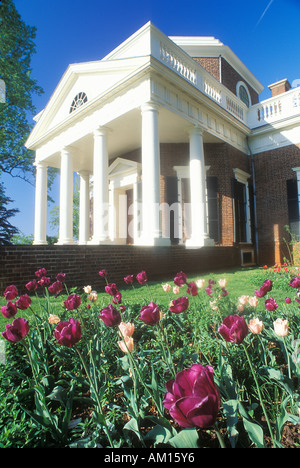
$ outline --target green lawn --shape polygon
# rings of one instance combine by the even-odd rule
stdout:
[[[261,268],[240,268],[195,275],[188,276],[188,282],[205,279],[205,288],[208,284],[209,278],[217,281],[220,279],[227,279],[227,289],[231,298],[236,299],[242,295],[254,296],[255,289],[260,287],[264,279],[269,278],[273,280],[273,296],[280,302],[289,294],[294,294],[294,291],[287,284],[287,276],[292,277],[294,272],[290,271],[287,275],[283,276],[281,271],[280,274],[267,271]],[[163,307],[167,306],[171,299],[175,297],[171,292],[167,293],[163,291],[162,284],[168,283],[174,288],[173,278],[171,277],[163,281],[149,281],[146,288],[140,286],[135,280],[134,287],[128,287],[124,284],[116,284],[122,295],[124,303],[137,304],[142,304],[146,301],[152,300]],[[59,315],[63,310],[63,301],[67,298],[66,294],[62,294],[57,298],[51,297],[52,313]],[[99,310],[110,299],[104,290],[105,283],[103,281],[103,288],[98,290],[98,300]],[[6,324],[12,321],[5,318],[0,313],[0,333],[4,330]],[[34,294],[30,294],[32,301],[32,307],[38,311],[40,304]],[[18,315],[28,319],[32,314],[30,310],[25,311],[18,311]],[[0,307],[6,304],[4,297],[0,297]],[[187,295],[185,286],[181,290],[180,295]],[[83,299],[85,295],[82,290],[75,291],[80,294]],[[113,277],[108,280],[113,282]]]

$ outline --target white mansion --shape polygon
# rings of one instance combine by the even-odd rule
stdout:
[[[35,117],[36,124],[25,145],[36,152],[35,244],[46,244],[47,208],[47,167],[60,168],[60,215],[59,244],[73,244],[73,172],[80,174],[80,207],[79,244],[129,244],[151,246],[183,244],[194,248],[215,245],[240,245],[257,254],[271,251],[275,261],[278,256],[284,224],[297,225],[299,220],[300,162],[300,88],[292,89],[286,79],[269,86],[273,96],[262,102],[258,102],[263,86],[231,50],[214,37],[168,37],[149,22],[101,60],[70,65],[58,84],[45,109]]]

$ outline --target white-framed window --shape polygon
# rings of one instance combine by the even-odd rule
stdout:
[[[71,104],[69,112],[70,113],[74,112],[76,109],[80,107],[87,102],[88,99],[86,94],[83,92],[79,92],[74,98]]]
[[[251,106],[251,97],[247,86],[243,81],[239,81],[237,84],[236,89],[236,94],[242,102],[244,102],[248,108]]]

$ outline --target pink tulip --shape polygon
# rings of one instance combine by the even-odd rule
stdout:
[[[279,318],[273,323],[274,329],[274,331],[277,336],[284,337],[288,335],[289,331],[289,326],[288,321],[284,319]]]
[[[124,340],[120,341],[118,341],[118,345],[120,348],[124,353],[131,352],[133,351],[134,347],[134,342],[132,337],[126,336],[125,335]]]
[[[263,328],[263,322],[261,321],[257,318],[253,319],[251,319],[248,325],[249,329],[250,330],[252,334],[258,334],[262,332]]]

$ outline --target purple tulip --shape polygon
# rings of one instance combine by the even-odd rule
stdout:
[[[4,317],[9,319],[13,317],[17,314],[17,307],[14,303],[10,302],[8,302],[6,306],[2,306],[1,308],[1,312],[3,316]]]
[[[177,314],[182,312],[186,310],[189,306],[189,301],[188,297],[180,297],[177,299],[170,302],[169,309],[170,311]]]
[[[14,299],[18,296],[18,291],[15,285],[11,285],[6,288],[4,292],[4,296],[7,301],[10,301]]]
[[[178,286],[180,287],[187,283],[187,277],[185,273],[181,271],[182,272],[177,273],[174,279],[174,283]]]
[[[273,311],[277,309],[278,308],[278,304],[276,302],[276,300],[275,300],[271,297],[265,301],[265,306],[268,311]]]
[[[49,292],[52,294],[58,295],[63,289],[63,285],[61,281],[58,280],[53,283],[53,284],[48,287]]]
[[[193,364],[190,368],[185,369],[177,374],[175,380],[171,380],[166,383],[167,392],[165,395],[163,402],[164,407],[169,410],[171,416],[181,427],[188,428],[198,427],[201,428],[209,428],[215,424],[220,407],[220,395],[219,390],[214,382],[213,374],[213,370],[211,366],[203,366],[199,364]]]
[[[141,271],[141,272],[137,274],[136,278],[139,283],[139,284],[143,285],[144,284],[148,281],[147,276],[145,271]]]
[[[20,341],[28,334],[29,330],[29,324],[27,320],[23,318],[19,317],[12,322],[12,324],[7,324],[4,332],[2,332],[2,336],[8,341],[12,343],[16,343]]]
[[[29,282],[25,285],[26,289],[30,292],[32,292],[36,290],[38,286],[37,282],[35,279]]]
[[[114,304],[120,304],[122,300],[122,294],[119,292],[117,292],[115,296],[114,295],[112,300]]]
[[[110,283],[106,285],[105,288],[106,293],[107,293],[112,296],[115,296],[116,295],[118,291],[117,287],[115,283]]]
[[[273,285],[271,280],[265,280],[259,290],[255,290],[255,295],[260,298],[265,296],[266,294],[272,290],[272,287]]]
[[[103,308],[100,312],[99,318],[103,321],[106,326],[111,327],[118,326],[121,322],[121,316],[118,310],[115,308],[110,304],[105,308]]]
[[[46,276],[47,272],[48,271],[44,268],[40,268],[39,270],[35,272],[35,275],[40,278],[44,276]]]
[[[198,289],[195,283],[193,282],[189,283],[187,283],[187,293],[193,296],[199,295],[198,294]]]
[[[50,277],[42,276],[40,280],[38,282],[39,285],[43,287],[47,287],[49,286],[51,282]]]
[[[124,277],[124,282],[128,285],[132,285],[134,278],[134,276],[132,275],[128,275]]]
[[[56,280],[62,283],[64,282],[66,278],[66,274],[64,273],[59,273],[58,275],[57,273]]]
[[[82,335],[81,332],[81,327],[79,321],[78,321],[70,317],[69,321],[63,321],[59,323],[56,327],[54,331],[54,336],[58,343],[63,346],[72,347],[80,340]]]
[[[21,310],[25,310],[31,305],[31,301],[30,297],[26,294],[21,296],[20,296],[18,300],[15,303],[16,307]]]
[[[300,279],[299,277],[295,277],[290,281],[289,285],[292,287],[298,289],[296,288],[300,288]]]
[[[238,315],[228,315],[223,321],[221,325],[218,329],[218,331],[224,339],[228,342],[233,342],[237,344],[240,344],[248,334],[249,330],[244,318]]]
[[[63,302],[67,310],[72,310],[76,309],[80,306],[81,302],[81,298],[80,295],[72,294],[74,295],[71,295]]]
[[[140,311],[140,315],[139,317],[142,321],[148,325],[155,325],[160,319],[160,311],[158,305],[154,303],[152,301],[147,305],[142,307]]]

